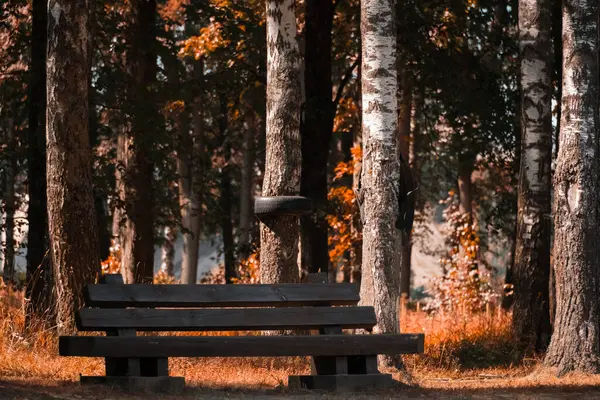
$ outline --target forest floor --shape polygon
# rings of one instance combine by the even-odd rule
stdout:
[[[282,367],[269,368],[251,367],[246,363],[237,364],[231,360],[219,363],[216,359],[202,365],[191,365],[186,376],[188,386],[183,393],[176,395],[163,395],[147,393],[129,394],[116,390],[95,386],[81,386],[74,380],[54,379],[48,376],[42,378],[6,376],[0,375],[0,399],[29,400],[77,400],[81,399],[102,400],[215,399],[227,398],[232,399],[250,398],[263,400],[296,399],[391,399],[395,398],[418,399],[543,399],[549,400],[564,399],[600,399],[600,376],[572,375],[558,379],[549,375],[537,374],[522,368],[486,371],[478,370],[450,374],[446,371],[432,371],[413,379],[410,385],[391,390],[364,393],[342,394],[288,390],[282,383],[291,371]]]

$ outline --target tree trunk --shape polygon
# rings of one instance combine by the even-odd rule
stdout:
[[[91,175],[92,167],[88,130],[88,103],[87,94],[88,56],[88,2],[84,0],[76,3],[60,3],[56,0],[50,0],[48,4],[49,16],[48,33],[47,90],[48,105],[47,112],[47,186],[49,225],[56,287],[57,327],[59,335],[72,333],[75,329],[74,312],[82,306],[82,286],[95,280],[100,271],[100,264]]]
[[[401,84],[398,92],[402,94],[399,98],[400,105],[398,111],[397,150],[406,162],[410,162],[410,154],[411,142],[410,137],[411,133],[412,97],[412,85],[408,69],[399,68],[398,75],[398,79]],[[407,298],[410,297],[411,279],[411,263],[412,243],[411,232],[402,234],[401,260],[400,261],[400,293],[405,294]]]
[[[220,103],[219,130],[224,160],[220,175],[220,196],[219,200],[221,215],[221,229],[223,244],[223,248],[225,272],[225,282],[230,285],[237,276],[235,261],[235,245],[233,235],[232,212],[232,196],[230,167],[231,157],[231,139],[228,130],[228,114],[227,99],[222,95]],[[221,93],[226,89],[221,88]]]
[[[598,298],[600,274],[599,234],[600,216],[599,210],[598,153],[598,46],[597,28],[598,18],[598,3],[564,0],[563,5],[563,66],[562,115],[559,149],[554,178],[554,199],[553,210],[555,228],[554,245],[554,268],[556,283],[556,313],[553,336],[545,359],[546,366],[556,368],[559,375],[571,371],[600,373],[600,303]]]
[[[158,117],[153,90],[156,80],[156,34],[155,30],[156,0],[132,0],[130,11],[130,41],[126,61],[131,85],[128,100],[132,116],[131,134],[127,141],[124,170],[125,177],[124,198],[126,217],[122,233],[122,260],[121,265],[125,283],[151,283],[153,279],[154,247],[153,216],[153,196],[152,192],[153,176],[152,149],[158,123]]]
[[[305,256],[307,273],[329,272],[328,224],[326,220],[327,192],[327,165],[332,135],[335,106],[332,101],[331,56],[331,34],[333,19],[333,2],[329,0],[307,0],[306,5],[305,45],[305,63],[304,80],[306,100],[304,110],[304,121],[301,134],[302,152],[301,194],[312,199],[315,209],[314,214],[301,218],[302,249]]]
[[[162,261],[160,269],[166,276],[170,277],[174,277],[174,266],[175,248],[175,244],[177,237],[177,230],[175,227],[167,226],[164,229],[164,234],[162,250]]]
[[[51,301],[53,284],[51,262],[49,250],[46,180],[46,126],[45,122],[46,108],[46,59],[47,25],[47,1],[41,0],[32,0],[31,63],[29,85],[29,109],[28,152],[27,156],[29,197],[28,205],[27,262],[27,279],[26,296],[29,300],[26,314],[27,322],[28,327],[32,315],[41,316],[53,302]]]
[[[557,103],[556,124],[553,140],[553,161],[555,160],[558,154],[561,114],[562,80],[562,61],[563,57],[562,42],[562,2],[557,1],[552,4],[552,23],[551,30],[554,54],[553,75],[553,80],[555,83],[555,99]]]
[[[252,209],[254,194],[254,163],[255,153],[254,144],[257,128],[256,114],[253,109],[248,109],[246,116],[246,121],[244,125],[243,150],[243,155],[241,175],[240,196],[240,216],[239,227],[240,229],[238,246],[240,259],[245,259],[250,255],[251,249],[251,237],[250,235],[252,222],[254,217]]]
[[[461,213],[465,213],[469,215],[469,220],[473,220],[472,198],[473,194],[472,181],[472,174],[474,166],[473,160],[469,157],[459,157],[459,167],[458,184],[460,203],[460,209]]]
[[[301,154],[300,133],[300,117],[301,95],[298,44],[296,40],[296,31],[295,4],[294,0],[267,0],[267,122],[265,171],[262,192],[263,196],[298,195],[300,191]],[[261,232],[260,273],[262,283],[296,282],[299,280],[298,255],[299,222],[296,216],[277,216],[262,219]]]
[[[396,152],[397,110],[396,37],[394,10],[393,2],[385,0],[363,0],[361,4],[362,68],[362,122],[364,146],[361,183],[362,187],[364,225],[363,230],[363,263],[360,296],[360,304],[374,306],[377,318],[376,330],[386,333],[399,333],[399,322],[397,304],[399,293],[398,273],[395,267],[399,265],[398,260],[401,243],[400,233],[395,229],[395,222],[399,212],[397,197],[400,167]],[[387,357],[383,360],[389,365],[401,363],[400,357]]]
[[[204,153],[204,128],[202,103],[203,71],[203,61],[199,60],[194,66],[195,78],[200,88],[194,95],[192,106],[193,136],[189,138],[189,133],[179,132],[182,134],[180,143],[182,147],[180,149],[181,155],[178,159],[178,173],[180,177],[179,192],[183,228],[187,231],[183,233],[183,251],[181,277],[181,284],[197,284],[197,272],[199,252],[201,209],[201,199],[198,181],[201,177]],[[195,158],[201,162],[194,163],[188,152],[193,148]]]
[[[15,248],[14,233],[15,223],[14,218],[16,202],[15,199],[15,187],[16,159],[16,141],[14,135],[14,124],[12,118],[8,118],[7,123],[7,132],[8,158],[4,175],[5,179],[4,204],[4,210],[6,214],[5,227],[5,248],[3,272],[3,279],[6,284],[11,284],[15,283]]]
[[[543,350],[547,347],[550,337],[549,304],[550,235],[551,191],[552,123],[551,109],[553,60],[552,53],[547,50],[551,47],[551,12],[552,2],[548,0],[519,0],[519,23],[521,62],[521,150],[518,197],[517,230],[515,250],[515,260],[513,273],[514,297],[512,327],[514,333],[526,350]]]

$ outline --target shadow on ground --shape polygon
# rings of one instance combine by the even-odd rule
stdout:
[[[491,387],[471,388],[438,388],[434,389],[415,386],[375,392],[349,393],[334,394],[310,391],[290,391],[285,388],[279,388],[264,390],[250,390],[227,387],[220,388],[195,386],[188,387],[182,394],[173,395],[146,393],[125,393],[119,390],[95,385],[83,386],[76,382],[57,382],[51,385],[39,383],[29,380],[6,379],[0,381],[0,400],[79,400],[83,399],[98,400],[109,400],[210,399],[240,399],[244,398],[274,400],[289,398],[294,399],[399,399],[443,399],[447,400],[470,399],[484,400],[491,399],[539,399],[546,400],[569,399],[600,399],[600,386],[592,385],[580,385],[548,386],[540,385],[511,388],[494,387],[501,382],[490,382]]]

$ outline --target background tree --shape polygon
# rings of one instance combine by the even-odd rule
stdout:
[[[155,131],[159,123],[155,100],[157,62],[156,53],[156,2],[152,0],[135,0],[130,3],[129,16],[129,46],[126,56],[128,86],[127,91],[127,106],[130,113],[131,121],[123,145],[118,148],[123,153],[123,177],[122,200],[125,206],[125,219],[121,234],[122,256],[121,264],[125,282],[153,282],[154,252],[153,168],[152,151],[156,138]]]
[[[93,281],[99,272],[100,264],[94,207],[91,172],[91,153],[88,134],[88,22],[88,3],[84,0],[74,3],[62,3],[52,0],[48,4],[49,11],[47,77],[47,186],[49,225],[56,287],[57,326],[59,334],[69,333],[74,330],[74,313],[82,304],[82,288],[85,283]]]

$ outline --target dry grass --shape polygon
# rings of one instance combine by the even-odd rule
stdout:
[[[403,310],[401,321],[403,332],[423,332],[426,336],[425,355],[405,356],[408,374],[397,378],[412,385],[402,393],[411,397],[444,398],[496,398],[515,395],[522,392],[551,399],[567,396],[600,398],[600,376],[580,375],[569,375],[559,379],[545,371],[537,370],[538,360],[534,358],[519,359],[509,328],[510,315],[499,311],[490,311],[482,315],[429,315],[421,311]],[[24,329],[23,297],[21,292],[10,293],[5,289],[0,294],[0,393],[14,393],[13,397],[0,396],[0,398],[56,399],[59,393],[69,393],[73,396],[57,398],[149,398],[123,395],[108,391],[100,392],[74,385],[80,375],[102,375],[104,368],[102,359],[80,358],[64,358],[57,356],[57,339],[52,330],[32,329],[28,332]],[[199,388],[200,392],[191,388],[184,397],[221,398],[226,392],[228,397],[247,394],[275,396],[284,394],[300,397],[314,398],[315,394],[289,393],[285,387],[288,375],[309,373],[309,361],[305,358],[251,359],[213,359],[172,359],[170,366],[172,376],[185,376],[189,386]],[[391,393],[382,393],[383,398],[396,397]],[[358,393],[351,398],[363,398]]]

